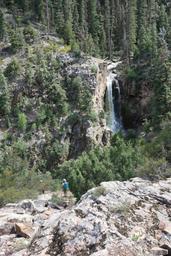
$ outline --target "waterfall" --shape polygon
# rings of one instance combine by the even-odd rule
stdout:
[[[106,101],[107,119],[107,125],[112,131],[114,133],[118,132],[122,127],[120,115],[120,90],[119,83],[116,77],[117,75],[113,73],[110,71],[108,76],[107,78],[107,82]]]

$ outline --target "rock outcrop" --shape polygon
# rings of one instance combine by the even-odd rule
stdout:
[[[70,130],[67,135],[71,144],[69,158],[75,157],[80,154],[86,149],[90,149],[92,145],[101,145],[103,146],[109,144],[112,132],[107,126],[106,122],[106,118],[104,113],[105,109],[105,97],[107,85],[107,78],[110,72],[116,73],[116,68],[121,62],[117,60],[114,62],[106,61],[101,59],[90,57],[85,58],[81,58],[79,61],[77,60],[66,55],[62,55],[61,59],[60,59],[64,66],[63,76],[72,77],[80,76],[84,82],[85,85],[90,89],[92,96],[92,112],[95,116],[96,121],[92,121],[83,116],[74,122],[70,128]]]
[[[153,256],[171,255],[171,178],[164,181],[153,183],[139,178],[135,178],[130,181],[121,182],[117,181],[113,182],[104,182],[98,187],[92,189],[85,194],[77,204],[68,208],[58,207],[54,209],[47,204],[49,199],[47,194],[43,195],[34,201],[26,200],[16,205],[12,204],[0,209],[0,255],[3,256],[11,255],[16,256],[117,256]],[[34,211],[29,211],[34,207]]]
[[[65,137],[69,140],[70,147],[69,150],[69,158],[73,158],[79,155],[84,151],[91,148],[94,145],[105,145],[109,143],[111,135],[111,131],[107,128],[104,113],[104,99],[107,83],[107,78],[108,72],[107,68],[110,63],[101,59],[90,57],[83,56],[78,59],[71,54],[57,54],[57,58],[59,59],[62,64],[63,68],[61,74],[62,77],[70,78],[74,78],[78,76],[82,79],[84,85],[88,88],[91,93],[92,101],[92,113],[95,120],[89,120],[92,118],[76,113],[81,116],[73,121],[73,123],[68,126],[69,128]]]
[[[14,256],[43,255],[42,252],[48,249],[48,246],[51,241],[53,228],[55,227],[59,216],[66,206],[70,203],[72,204],[73,197],[68,197],[66,201],[62,194],[56,196],[61,199],[61,202],[65,203],[65,207],[57,205],[51,202],[51,197],[56,194],[50,193],[41,194],[35,201],[29,200],[24,200],[16,204],[8,204],[3,208],[0,209],[0,256],[5,256],[12,255]]]
[[[171,179],[154,183],[137,178],[131,181],[121,182],[103,182],[100,186],[89,191],[83,196],[80,201],[73,209],[62,212],[56,224],[53,240],[50,246],[49,255],[68,256],[86,256],[90,255],[95,256],[135,256],[170,255],[171,245]]]

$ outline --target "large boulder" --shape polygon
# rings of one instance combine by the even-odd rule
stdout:
[[[34,232],[34,229],[33,229],[31,224],[21,223],[15,223],[14,227],[14,231],[18,236],[26,238],[31,238]]]

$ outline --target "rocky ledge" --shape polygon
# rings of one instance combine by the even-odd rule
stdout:
[[[75,200],[70,192],[69,196],[67,198],[63,197],[63,193],[56,193],[46,192],[45,194],[39,195],[36,200],[31,200],[27,199],[15,204],[8,204],[4,207],[0,209],[0,256],[6,256],[10,255],[14,256],[43,255],[44,250],[47,250],[48,246],[52,239],[52,233],[53,229],[58,221],[59,215],[63,212],[66,207],[71,207]],[[53,203],[52,196],[58,199],[59,204]]]
[[[82,197],[80,201],[73,209],[62,212],[57,221],[52,242],[48,251],[49,255],[68,256],[130,256],[165,255],[171,255],[171,179],[154,183],[137,178],[131,181],[121,182],[103,182],[100,186],[89,191]]]
[[[135,178],[129,181],[121,182],[117,181],[113,182],[103,182],[99,187],[89,190],[81,199],[77,204],[68,208],[60,207],[53,209],[53,205],[48,204],[49,199],[48,194],[42,195],[36,201],[30,202],[27,200],[15,205],[8,205],[4,208],[0,209],[0,255],[26,256],[30,256],[34,255],[39,256],[103,256],[134,256],[171,255],[171,178],[154,183],[139,178]]]

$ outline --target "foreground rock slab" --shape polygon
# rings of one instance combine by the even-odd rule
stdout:
[[[51,199],[54,194],[50,192],[40,195],[35,201],[29,200],[24,200],[16,204],[7,204],[4,208],[0,208],[0,256],[20,256],[37,255],[47,256],[46,252],[50,242],[52,241],[52,233],[53,229],[56,225],[59,216],[64,209],[63,207],[59,207],[53,203],[53,209],[51,206]],[[60,195],[56,195],[61,197],[62,200],[66,200]]]
[[[171,179],[154,183],[137,178],[130,181],[122,182],[103,182],[100,186],[89,191],[84,195],[76,206],[69,210],[63,211],[57,220],[52,243],[47,251],[49,255],[60,256],[134,256],[170,255],[169,251],[171,247],[170,227],[171,223],[170,211],[171,207]]]
[[[164,181],[153,183],[139,178],[135,178],[129,181],[121,182],[117,181],[113,182],[103,182],[99,187],[89,190],[80,200],[77,204],[67,208],[61,207],[52,208],[50,201],[51,194],[41,195],[38,199],[31,202],[26,200],[15,205],[9,205],[4,208],[0,209],[0,256],[93,256],[154,256],[171,255],[171,178]]]

